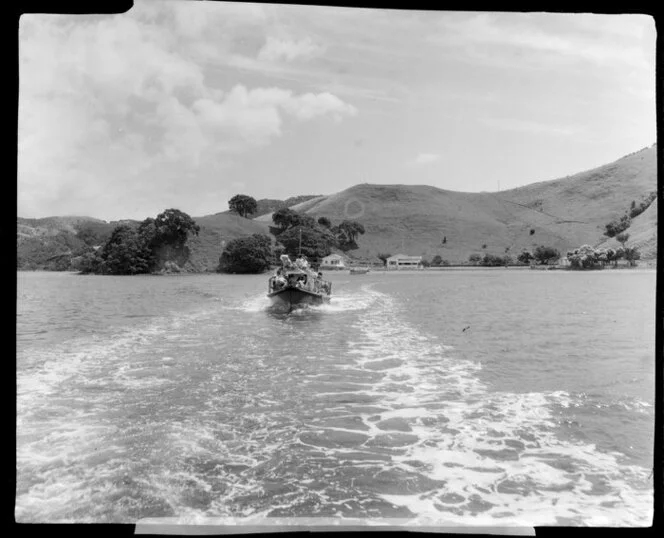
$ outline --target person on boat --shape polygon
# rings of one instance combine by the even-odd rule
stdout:
[[[275,277],[273,277],[273,286],[275,290],[278,290],[286,286],[287,282],[285,277],[283,276],[281,268],[278,268]]]
[[[309,266],[308,262],[304,256],[301,256],[296,259],[295,264],[297,267],[303,270],[308,270]]]
[[[283,254],[279,257],[282,263],[282,267],[287,268],[292,268],[293,266],[293,262],[292,262],[287,254]]]

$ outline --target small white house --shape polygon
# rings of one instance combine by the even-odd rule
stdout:
[[[329,270],[340,269],[344,269],[346,268],[343,256],[336,254],[330,254],[322,259],[319,267],[321,270],[325,269]]]
[[[386,260],[386,265],[388,270],[393,269],[416,268],[420,267],[422,260],[422,256],[410,256],[401,254],[397,254],[390,257]]]

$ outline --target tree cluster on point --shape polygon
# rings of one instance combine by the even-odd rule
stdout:
[[[129,275],[150,273],[166,267],[177,270],[189,259],[189,249],[186,244],[190,235],[198,235],[200,228],[189,215],[177,209],[167,209],[154,219],[148,218],[136,225],[122,224],[115,227],[106,241],[100,248],[90,247],[71,261],[72,267],[82,273],[121,275]]]

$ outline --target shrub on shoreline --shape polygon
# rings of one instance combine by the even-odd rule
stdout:
[[[257,233],[248,237],[244,237],[231,240],[226,246],[220,257],[218,269],[218,272],[247,274],[248,273],[261,273],[269,269],[272,260],[271,241],[267,235]]]

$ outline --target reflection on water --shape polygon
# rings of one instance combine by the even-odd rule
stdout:
[[[17,520],[26,521],[132,522],[144,517],[174,517],[186,522],[205,517],[406,517],[418,522],[479,525],[649,525],[652,502],[650,471],[652,459],[654,321],[654,273],[626,274],[604,280],[558,275],[486,271],[471,274],[380,275],[336,282],[332,303],[285,313],[269,308],[263,277],[207,275],[178,279],[86,278],[54,274],[22,274],[17,340]],[[609,309],[587,309],[589,297],[599,298]],[[629,296],[613,293],[621,285],[630,287]]]

